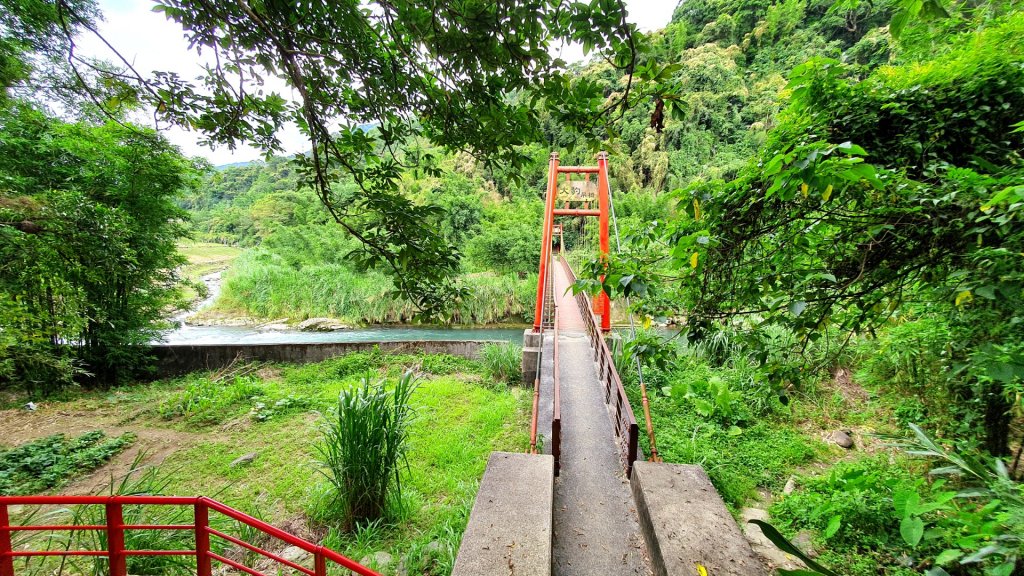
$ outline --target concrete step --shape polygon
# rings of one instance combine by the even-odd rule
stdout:
[[[698,566],[702,566],[708,576],[767,576],[767,571],[757,558],[705,472],[700,466],[637,461],[632,472],[631,486],[640,522],[655,574],[659,576],[696,576],[701,573]]]
[[[550,576],[552,567],[554,461],[550,455],[536,455],[500,452],[493,452],[490,456],[457,556],[452,576],[506,575],[527,576]]]

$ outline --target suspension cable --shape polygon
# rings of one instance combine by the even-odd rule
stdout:
[[[658,453],[651,416],[648,396],[643,374],[641,362],[638,356],[634,356],[635,363],[642,397],[642,402],[646,424],[647,432],[649,437],[651,454],[650,460],[654,462],[660,462],[662,460]],[[614,204],[612,199],[613,195],[609,191],[608,198],[611,217],[615,236],[616,248],[617,253],[621,253],[621,246]],[[629,297],[624,298],[628,315],[631,338],[635,340],[636,336],[635,324]]]

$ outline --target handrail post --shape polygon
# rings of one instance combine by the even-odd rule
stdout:
[[[627,465],[626,474],[627,478],[631,478],[631,474],[633,470],[634,464],[638,457],[638,425],[632,422],[629,426],[628,434],[627,459]]]
[[[127,576],[126,557],[124,553],[125,547],[123,512],[122,504],[111,498],[106,505],[106,518],[107,524],[106,528],[108,553],[110,569],[110,576]]]
[[[0,504],[0,576],[14,576],[14,559],[11,554],[13,551],[8,506],[5,504]]]
[[[598,154],[598,182],[599,224],[599,241],[601,255],[605,271],[610,264],[608,260],[610,251],[609,223],[610,185],[608,173],[608,153],[603,151]],[[610,294],[602,290],[600,294],[599,308],[601,317],[601,331],[606,333],[611,330]],[[600,280],[604,281],[605,277],[602,273]]]
[[[549,164],[548,185],[545,200],[544,229],[542,233],[542,242],[540,258],[538,284],[536,300],[535,315],[533,327],[534,332],[539,332],[543,318],[543,295],[547,274],[547,267],[550,254],[554,216],[553,212],[555,207],[558,191],[558,185],[557,178],[559,161],[558,152],[551,152]]]
[[[316,576],[327,576],[326,560],[323,554],[323,546],[319,546],[314,556],[314,571]]]
[[[212,561],[210,555],[210,535],[208,530],[209,524],[209,508],[201,497],[196,503],[194,508],[195,528],[196,555],[197,559],[197,576],[212,576]]]

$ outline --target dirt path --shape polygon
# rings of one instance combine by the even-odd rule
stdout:
[[[60,489],[61,494],[78,495],[107,491],[113,479],[120,479],[131,471],[133,463],[141,456],[141,464],[151,466],[160,464],[169,456],[179,450],[217,437],[208,433],[198,434],[163,428],[153,427],[151,422],[126,422],[125,413],[115,407],[100,406],[94,409],[71,409],[65,404],[42,405],[35,411],[20,409],[0,411],[0,446],[14,446],[59,433],[74,437],[96,430],[101,430],[109,437],[116,437],[126,433],[133,433],[138,438],[130,447],[93,472],[77,479]]]

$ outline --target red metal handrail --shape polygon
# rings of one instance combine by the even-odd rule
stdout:
[[[552,429],[552,454],[554,461],[554,474],[558,477],[560,470],[561,419],[560,404],[560,381],[559,358],[559,322],[558,306],[556,301],[554,309],[553,334],[553,405],[551,429]]]
[[[18,557],[57,556],[105,556],[109,558],[109,576],[127,576],[126,559],[130,556],[196,556],[197,576],[212,576],[212,562],[216,561],[255,576],[268,575],[210,551],[211,536],[225,540],[310,576],[327,576],[327,560],[362,576],[380,576],[378,573],[332,550],[307,541],[214,500],[203,497],[146,496],[0,496],[0,576],[14,576],[14,559]],[[38,525],[16,526],[11,524],[8,506],[21,505],[104,505],[106,510],[106,523],[101,525]],[[20,531],[45,531],[106,530],[108,550],[63,550],[53,551],[13,550],[12,533]],[[212,510],[304,551],[314,556],[314,569],[309,569],[256,546],[209,527],[209,514]],[[124,534],[130,530],[170,530],[195,531],[195,550],[126,550]],[[123,518],[124,505],[177,506],[194,506],[194,524],[159,525],[155,524],[125,524]]]
[[[541,299],[543,304],[538,334],[540,342],[536,363],[530,433],[530,454],[537,454],[539,411],[539,406],[543,368],[544,335],[546,323],[543,312],[547,310],[547,301],[553,290],[550,285],[552,278],[548,276],[542,284]],[[557,312],[557,307],[553,303],[552,310],[554,316]],[[557,373],[557,363],[554,369]]]
[[[611,352],[604,339],[602,330],[586,296],[583,292],[578,292],[575,297],[594,351],[594,360],[598,366],[598,375],[605,388],[605,402],[613,406],[616,434],[620,439],[620,455],[624,465],[627,477],[631,477],[631,473],[639,452],[638,447],[639,428],[624,388],[613,361]],[[575,284],[576,277],[569,263],[562,257],[561,262],[566,272],[570,284]]]

